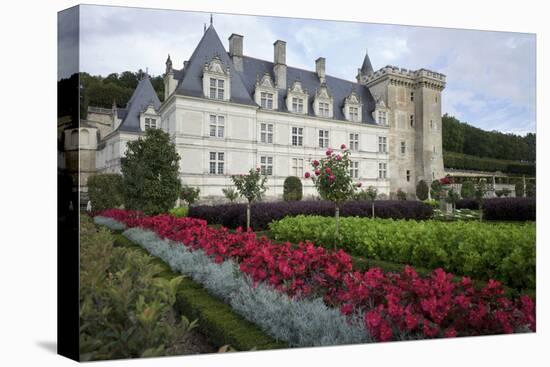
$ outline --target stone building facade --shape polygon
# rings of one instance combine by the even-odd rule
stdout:
[[[441,132],[441,92],[445,85],[445,76],[425,69],[410,71],[390,66],[374,71],[367,53],[354,81],[340,79],[326,74],[327,59],[321,57],[316,60],[312,71],[292,67],[286,64],[286,42],[279,40],[274,43],[274,57],[272,61],[261,60],[244,54],[244,37],[236,34],[229,36],[229,52],[225,49],[212,24],[205,31],[194,52],[179,70],[174,68],[170,55],[166,61],[164,102],[159,101],[148,77],[141,80],[126,108],[90,109],[87,121],[97,127],[100,138],[96,155],[97,172],[120,172],[120,160],[124,155],[127,142],[139,138],[147,128],[161,128],[170,134],[181,157],[180,170],[182,183],[201,188],[201,196],[222,197],[222,189],[231,185],[230,175],[245,173],[251,168],[259,167],[268,177],[268,198],[282,197],[284,179],[289,176],[303,177],[305,172],[311,170],[310,161],[323,157],[327,147],[338,149],[344,143],[351,149],[353,165],[350,174],[365,186],[374,186],[387,196],[400,188],[414,196],[416,183],[422,179],[429,181],[443,176]],[[316,194],[310,180],[303,179],[305,197]]]

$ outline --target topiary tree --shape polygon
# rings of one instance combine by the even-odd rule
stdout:
[[[436,200],[440,200],[441,198],[442,185],[441,184],[439,181],[440,180],[433,180],[431,184],[431,197]]]
[[[237,191],[232,187],[228,187],[230,188],[224,188],[223,187],[222,192],[227,199],[232,203],[237,200],[239,195]]]
[[[462,185],[460,194],[462,198],[472,199],[475,195],[475,186],[473,182],[468,180],[468,181],[463,182]]]
[[[112,208],[116,208],[123,204],[122,183],[122,176],[119,174],[97,174],[88,178],[87,184],[89,197],[92,204],[92,210],[97,211]]]
[[[529,197],[535,197],[536,195],[536,187],[535,183],[531,182],[530,182],[526,184],[526,196]]]
[[[518,197],[523,197],[525,193],[524,192],[524,187],[523,182],[519,181],[515,183],[515,196]]]
[[[396,193],[397,199],[403,201],[407,200],[407,194],[401,189],[399,187]]]
[[[290,176],[285,179],[284,183],[283,192],[283,201],[300,201],[303,196],[303,192],[302,183],[299,177],[294,176]]]
[[[477,200],[479,211],[479,218],[481,222],[483,218],[483,204],[485,196],[488,190],[487,183],[485,178],[481,178],[477,184],[475,186],[475,193],[474,191],[476,202]]]
[[[200,190],[198,187],[196,188],[191,187],[187,185],[186,185],[182,187],[180,194],[180,199],[184,200],[190,206],[196,202],[200,195]]]
[[[417,184],[416,189],[416,195],[419,200],[423,201],[428,199],[429,188],[427,184],[424,180],[420,180]]]
[[[247,229],[250,228],[250,208],[252,203],[260,199],[265,192],[266,191],[265,184],[267,180],[267,176],[261,176],[259,168],[255,169],[251,169],[248,175],[233,175],[231,178],[240,196],[242,196],[247,199],[246,216],[246,225]]]
[[[123,187],[124,204],[127,209],[143,211],[146,215],[154,215],[168,212],[174,205],[181,191],[181,183],[179,177],[179,162],[180,158],[173,143],[171,142],[169,134],[159,129],[147,129],[144,136],[134,141],[128,142],[126,156],[122,161]]]
[[[445,197],[446,202],[451,204],[452,213],[454,214],[454,212],[456,208],[456,203],[460,198],[460,197],[457,191],[454,190],[454,188],[451,188],[447,193],[446,199]]]
[[[375,207],[374,203],[378,195],[378,192],[376,188],[372,186],[369,186],[365,192],[366,196],[368,197],[371,202],[371,206],[372,218],[376,217],[375,216]]]
[[[354,195],[356,188],[361,186],[362,183],[354,184],[350,172],[350,151],[346,148],[345,144],[341,145],[342,154],[338,154],[329,148],[326,152],[326,157],[320,160],[313,160],[312,167],[314,171],[314,176],[307,172],[305,174],[305,178],[311,177],[318,192],[321,198],[333,202],[335,207],[335,215],[336,227],[335,234],[337,240],[339,237],[339,217],[340,207],[342,203],[352,198]]]

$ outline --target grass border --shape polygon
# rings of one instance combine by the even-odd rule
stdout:
[[[229,345],[235,349],[244,351],[251,350],[264,350],[289,348],[289,344],[276,340],[268,335],[257,326],[234,313],[228,305],[216,297],[212,296],[201,285],[185,276],[176,295],[176,302],[174,306],[178,312],[187,316],[190,320],[198,319],[198,330],[206,336],[212,344],[218,347]],[[151,256],[145,249],[129,240],[119,232],[113,232],[114,246],[127,247],[138,250]],[[171,279],[182,274],[173,272],[169,266],[161,259],[154,257],[153,262],[161,266],[163,270],[159,275],[164,278]]]

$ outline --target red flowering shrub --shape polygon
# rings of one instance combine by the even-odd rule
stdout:
[[[420,277],[414,269],[408,266],[400,273],[384,273],[377,267],[364,272],[354,271],[350,256],[342,250],[331,251],[307,242],[294,246],[289,243],[276,244],[264,237],[259,238],[250,230],[245,232],[239,227],[233,234],[225,228],[208,228],[206,221],[187,217],[179,218],[170,215],[146,216],[139,212],[113,209],[102,211],[100,215],[110,217],[131,227],[141,227],[156,232],[160,237],[183,243],[191,249],[201,249],[219,263],[231,258],[238,263],[242,272],[249,275],[254,282],[264,282],[292,297],[322,297],[328,306],[338,307],[343,314],[362,313],[366,327],[377,340],[388,341],[404,334],[421,334],[428,338],[520,332],[530,330],[534,331],[536,326],[534,301],[526,295],[514,300],[505,298],[502,284],[491,279],[482,289],[476,289],[469,278],[465,277],[459,282],[453,281],[453,275],[437,268],[429,277]]]

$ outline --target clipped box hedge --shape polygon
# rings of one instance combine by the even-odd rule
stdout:
[[[493,198],[485,201],[483,207],[483,214],[486,220],[517,221],[536,221],[536,198]]]
[[[440,267],[449,272],[478,279],[496,279],[516,289],[535,289],[535,227],[534,223],[514,224],[491,224],[475,222],[408,221],[360,218],[340,218],[340,247],[354,255],[372,259],[388,261],[432,269]],[[276,240],[295,242],[310,241],[329,248],[334,248],[335,222],[333,218],[314,216],[297,216],[272,223],[270,227]]]
[[[281,219],[287,216],[307,215],[334,216],[334,205],[329,201],[312,200],[310,201],[282,202],[262,203],[253,204],[251,210],[251,227],[255,230],[266,230],[272,221]],[[206,220],[209,224],[220,224],[229,228],[246,227],[246,204],[225,204],[213,206],[204,205],[200,206],[191,206],[187,216]],[[429,219],[434,214],[431,206],[419,201],[375,200],[375,216],[379,218],[408,219]],[[371,203],[367,201],[350,201],[344,203],[339,214],[344,217],[354,216],[371,217]]]

